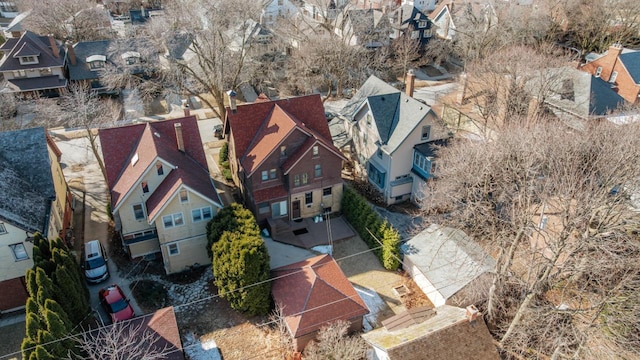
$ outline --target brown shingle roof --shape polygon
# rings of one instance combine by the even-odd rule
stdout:
[[[321,255],[316,257],[274,269],[273,274],[275,278],[272,287],[272,294],[275,302],[281,306],[288,328],[295,338],[314,332],[330,322],[340,320],[347,320],[362,316],[369,312],[365,304],[333,258],[329,255]]]
[[[175,166],[147,201],[147,208],[151,219],[155,214],[177,189],[180,185],[184,184],[215,202],[219,200],[208,174],[206,160],[195,116],[182,118],[99,130],[108,183],[112,196],[112,202],[114,209],[121,203],[125,196],[150,166],[161,159]],[[185,149],[184,153],[178,150],[174,124],[181,123]],[[132,160],[136,154],[138,159],[132,167]]]
[[[231,129],[236,156],[242,160],[249,154],[258,156],[255,146],[260,146],[260,158],[264,157],[274,149],[286,133],[294,127],[306,132],[313,131],[330,143],[331,136],[325,116],[320,94],[270,101],[238,105],[235,113],[228,109],[226,123]],[[248,164],[253,170],[259,162],[254,159],[250,159]],[[274,135],[262,140],[258,134]],[[282,130],[274,126],[283,126]]]

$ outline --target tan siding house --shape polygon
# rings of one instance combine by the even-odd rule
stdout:
[[[184,118],[99,130],[111,196],[114,220],[123,242],[131,257],[135,258],[156,253],[161,254],[167,274],[183,271],[209,262],[206,247],[206,224],[222,206],[218,195],[208,172],[196,118],[191,116]]]

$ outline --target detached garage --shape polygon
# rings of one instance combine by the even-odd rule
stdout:
[[[403,245],[404,269],[408,273],[436,307],[446,304],[463,307],[480,302],[486,298],[495,269],[495,260],[483,251],[483,249],[461,230],[432,224]]]

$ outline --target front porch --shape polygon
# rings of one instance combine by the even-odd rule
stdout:
[[[333,242],[347,239],[355,236],[355,234],[344,218],[341,216],[332,218],[323,218],[321,222],[315,222],[313,218],[300,219],[296,221],[290,221],[282,218],[276,219],[268,219],[268,229],[272,239],[279,242],[296,246],[303,248],[308,249],[321,245],[329,245]],[[329,230],[331,235],[331,240],[329,236]]]

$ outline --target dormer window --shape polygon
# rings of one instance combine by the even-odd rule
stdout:
[[[134,65],[140,62],[140,52],[128,51],[121,56],[127,65]]]
[[[597,67],[595,75],[595,77],[600,77],[603,69],[601,68],[603,67],[598,66],[600,67]]]
[[[36,56],[21,56],[23,57],[19,57],[19,60],[21,65],[38,64],[39,62],[38,57]]]
[[[102,55],[92,55],[88,57],[85,60],[91,70],[104,68],[106,60],[106,56]]]
[[[418,24],[418,27],[421,28],[426,28],[428,23],[427,20],[420,20]]]

